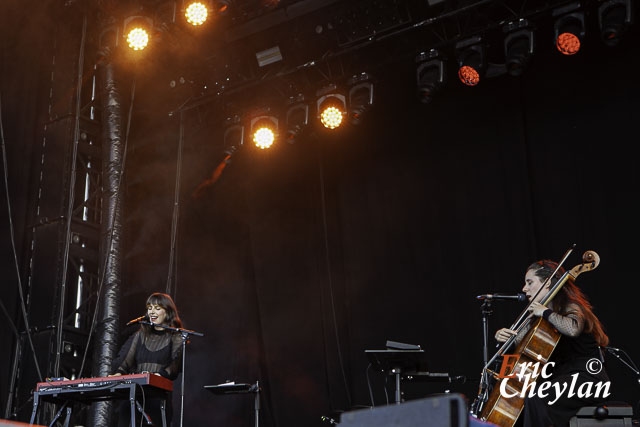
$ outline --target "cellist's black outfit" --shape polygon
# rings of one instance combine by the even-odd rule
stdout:
[[[591,333],[584,332],[584,320],[580,312],[570,311],[565,316],[548,309],[542,314],[562,335],[558,344],[551,357],[550,361],[555,362],[550,379],[546,380],[539,376],[537,381],[538,385],[543,381],[559,382],[561,386],[566,382],[567,386],[562,395],[551,406],[547,402],[556,400],[555,389],[549,389],[547,398],[534,397],[525,399],[523,419],[525,427],[565,427],[582,406],[596,406],[607,400],[601,396],[595,399],[595,384],[599,382],[607,382],[609,379],[603,365],[603,358],[599,346]],[[594,375],[587,370],[587,362],[594,358],[601,361],[602,370]],[[592,382],[591,392],[592,397],[578,397],[577,392],[584,382]],[[573,398],[567,395],[575,373],[579,374],[575,383]]]
[[[181,335],[165,329],[159,331],[152,327],[142,328],[131,336],[121,350],[119,359],[123,359],[115,372],[123,374],[145,373],[146,372],[159,374],[173,381],[176,379],[181,370],[182,354],[182,340]],[[161,411],[161,400],[156,398],[146,398],[144,404],[144,411],[151,419],[154,426],[162,426]],[[125,427],[130,425],[130,407],[128,402],[121,407],[118,426]],[[167,426],[171,425],[172,409],[171,394],[169,393],[166,404],[166,414]],[[140,414],[137,410],[136,423],[140,422]],[[139,399],[140,405],[144,403]]]

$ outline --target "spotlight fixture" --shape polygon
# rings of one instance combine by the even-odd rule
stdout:
[[[428,104],[432,101],[433,97],[441,88],[444,84],[446,79],[445,72],[445,63],[437,50],[432,49],[428,52],[421,52],[416,58],[417,67],[416,72],[417,95],[419,100],[424,104]]]
[[[458,64],[458,76],[461,82],[469,86],[474,86],[478,84],[485,67],[485,60],[484,47],[482,44],[482,40],[479,36],[475,36],[468,39],[460,41],[455,45],[456,57]]]
[[[251,119],[250,126],[253,143],[260,149],[266,149],[271,147],[276,140],[278,133],[278,118],[268,115],[260,115]]]
[[[372,107],[374,100],[374,87],[369,74],[363,72],[353,76],[348,82],[350,89],[348,94],[349,114],[349,120],[352,124],[357,125],[361,122],[363,117]]]
[[[309,114],[309,106],[305,104],[303,95],[297,95],[299,96],[290,98],[288,104],[290,105],[287,110],[285,118],[286,126],[286,130],[285,139],[288,143],[292,144],[296,142],[308,124]]]
[[[244,144],[244,127],[241,122],[241,117],[237,115],[233,116],[229,117],[225,120],[225,128],[223,136],[224,146],[230,149],[232,148],[233,152]]]
[[[103,28],[98,37],[98,46],[102,49],[113,49],[119,46],[119,33],[120,29],[119,25],[112,24]]]
[[[227,14],[229,9],[230,8],[233,1],[234,0],[214,0],[213,3],[213,11],[216,15],[221,16],[223,16]]]
[[[150,41],[150,37],[153,26],[153,21],[149,18],[145,16],[130,16],[124,20],[124,30],[123,34],[127,41],[128,46],[135,51],[139,51],[145,49],[148,45]]]
[[[328,129],[333,130],[339,127],[343,124],[343,120],[346,113],[346,97],[342,94],[338,93],[336,86],[332,84],[319,91],[318,94],[317,105],[318,117],[323,126]]]
[[[203,24],[207,20],[209,13],[210,5],[208,0],[198,0],[194,1],[193,0],[185,2],[184,14],[186,19],[188,23],[194,26],[199,26]]]
[[[628,29],[633,22],[633,16],[630,0],[610,0],[601,4],[598,9],[598,20],[603,42],[608,46],[614,46],[618,44],[622,36]]]
[[[573,3],[561,8],[553,11],[552,15],[557,18],[554,24],[554,38],[557,49],[562,53],[566,55],[572,55],[577,53],[580,49],[582,40],[584,39],[585,34],[584,13],[578,10],[580,7],[580,3]]]
[[[513,76],[518,76],[522,75],[534,52],[534,33],[530,27],[529,22],[525,19],[521,19],[507,24],[503,27],[503,31],[506,35],[504,42],[506,68],[508,73]]]

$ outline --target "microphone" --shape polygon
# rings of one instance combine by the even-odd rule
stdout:
[[[486,294],[477,296],[477,300],[503,300],[523,302],[527,300],[525,293],[519,293],[515,295],[509,295],[494,293],[496,294]]]
[[[137,323],[139,322],[147,319],[147,317],[148,316],[144,315],[142,316],[141,316],[132,320],[127,323],[126,322],[126,326],[128,326],[132,324]]]

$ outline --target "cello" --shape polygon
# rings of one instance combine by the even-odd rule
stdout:
[[[517,372],[524,372],[529,375],[528,380],[529,384],[535,381],[539,374],[538,369],[532,369],[537,363],[544,364],[548,362],[561,337],[560,333],[544,318],[531,315],[525,318],[528,306],[516,323],[510,328],[518,332],[524,328],[529,327],[528,331],[517,347],[513,355],[519,357],[503,378],[488,368],[498,357],[503,356],[515,341],[515,336],[511,337],[492,358],[483,369],[479,394],[474,404],[474,414],[482,420],[491,422],[502,427],[510,427],[514,425],[523,409],[526,393],[521,393],[526,386],[527,379],[523,381],[525,376],[513,376]],[[582,273],[594,270],[599,264],[600,260],[598,254],[593,251],[588,251],[583,254],[583,262],[564,273],[539,303],[548,307],[554,298],[568,280],[574,280]],[[571,249],[565,255],[555,271],[545,282],[540,290],[545,289],[549,281],[556,273],[571,252]],[[492,390],[488,393],[488,380],[489,376],[495,380]],[[503,396],[501,392],[502,387],[508,391],[509,397]],[[501,383],[510,380],[505,384]]]

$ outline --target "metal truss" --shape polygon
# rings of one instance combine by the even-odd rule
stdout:
[[[101,210],[101,175],[102,169],[99,112],[96,108],[95,64],[83,60],[95,57],[95,47],[86,41],[87,17],[77,10],[65,10],[67,19],[57,24],[51,73],[49,105],[42,133],[42,145],[34,157],[40,157],[33,174],[40,176],[37,187],[29,191],[37,195],[33,204],[33,225],[30,231],[28,261],[26,267],[25,293],[30,321],[33,326],[30,331],[22,331],[22,338],[15,343],[9,397],[5,417],[26,420],[30,411],[30,392],[40,379],[35,373],[25,336],[28,332],[33,338],[43,377],[65,377],[71,379],[77,377],[83,359],[96,298],[98,275]],[[46,405],[40,416],[49,420],[55,411],[53,405]]]

